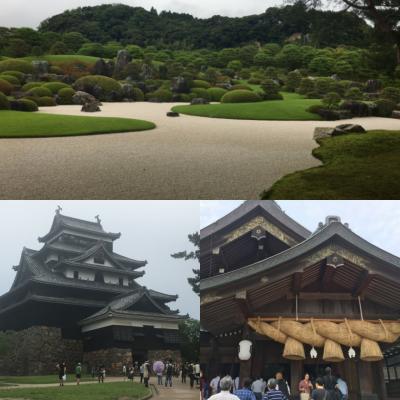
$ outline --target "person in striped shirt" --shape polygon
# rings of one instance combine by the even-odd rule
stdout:
[[[283,393],[280,390],[276,389],[277,385],[277,383],[276,379],[272,378],[268,380],[268,386],[267,384],[268,390],[263,399],[266,400],[287,400]]]
[[[243,383],[243,387],[244,388],[235,390],[234,394],[241,400],[256,400],[256,395],[252,392],[251,388],[251,384],[252,382],[250,378],[245,378]]]

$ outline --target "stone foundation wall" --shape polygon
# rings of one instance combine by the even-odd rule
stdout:
[[[182,362],[181,354],[179,350],[150,350],[148,353],[148,358],[151,363],[158,360],[164,361],[169,360],[173,362],[171,363],[175,363],[180,365]]]
[[[92,367],[96,368],[104,364],[106,371],[106,375],[122,375],[122,368],[124,364],[128,366],[128,365],[132,364],[132,354],[131,350],[127,349],[115,348],[108,348],[84,353],[83,363],[87,366],[90,371]]]
[[[56,374],[56,363],[66,360],[67,372],[72,373],[77,362],[81,362],[83,357],[83,344],[81,340],[63,339],[60,328],[40,326],[36,326],[16,332],[6,332],[6,351],[0,358],[0,375],[21,375]]]

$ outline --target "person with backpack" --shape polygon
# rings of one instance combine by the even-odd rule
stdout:
[[[166,366],[166,373],[165,386],[166,388],[169,382],[169,386],[172,387],[172,382],[173,368],[171,363],[169,361]]]
[[[327,400],[328,398],[328,392],[324,387],[324,382],[322,378],[318,377],[315,382],[316,388],[312,391],[311,395],[311,399],[314,400]]]
[[[77,385],[81,384],[80,383],[82,370],[81,363],[78,363],[75,369],[75,373]]]

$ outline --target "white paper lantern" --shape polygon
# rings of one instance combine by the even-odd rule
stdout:
[[[248,340],[243,340],[239,342],[239,352],[238,356],[241,361],[247,361],[251,358],[251,354],[252,342]]]

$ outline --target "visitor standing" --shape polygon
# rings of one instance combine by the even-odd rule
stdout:
[[[149,363],[150,362],[146,361],[143,366],[143,378],[145,387],[148,387],[149,383],[150,375],[150,370]]]
[[[194,371],[195,375],[196,385],[199,385],[200,374],[201,370],[200,365],[199,363],[196,363],[194,367]]]
[[[337,389],[338,389],[341,400],[348,400],[348,387],[346,381],[343,380],[340,375],[337,375]]]
[[[288,382],[284,379],[283,374],[282,372],[277,372],[275,378],[277,385],[277,389],[281,391],[286,399],[289,399],[290,397],[291,392],[290,389]]]
[[[93,366],[92,365],[91,372],[92,379],[94,379],[96,375],[96,368],[97,367]]]
[[[123,364],[122,368],[122,372],[124,379],[124,381],[126,381],[127,375],[127,368],[125,364]]]
[[[243,388],[241,389],[237,389],[234,391],[234,395],[235,395],[241,400],[256,400],[255,394],[251,391],[251,383],[252,383],[250,378],[245,378],[243,382]]]
[[[160,370],[158,370],[156,374],[157,375],[158,385],[163,385],[163,372]]]
[[[81,365],[81,363],[78,363],[75,369],[75,373],[77,385],[79,385],[80,384],[82,368]]]
[[[58,374],[60,385],[60,386],[64,386],[64,382],[66,379],[66,362],[64,361],[58,364],[57,363]]]
[[[132,365],[129,369],[128,374],[128,379],[132,381],[133,383],[134,377],[134,369]]]
[[[323,377],[323,381],[324,387],[327,392],[327,400],[337,400],[339,397],[336,386],[337,386],[337,382],[336,378],[332,373],[332,371],[330,367],[326,367],[325,370],[325,374]]]
[[[183,363],[181,369],[181,383],[186,383],[187,370],[187,366],[186,363]]]
[[[172,388],[172,383],[173,367],[171,363],[169,361],[166,366],[166,372],[165,386],[166,388],[169,383],[170,388],[171,386]]]
[[[308,373],[307,372],[304,376],[304,379],[299,382],[299,388],[300,396],[300,400],[309,400],[311,396],[311,392],[313,388],[313,386],[310,380],[310,377]]]
[[[279,386],[277,380],[273,378],[272,378],[268,380],[267,386],[268,390],[264,397],[265,400],[286,400],[287,398],[278,388]]]
[[[261,400],[262,398],[263,393],[264,389],[264,383],[260,376],[252,383],[251,388],[255,396],[256,400]]]
[[[239,397],[238,397],[230,392],[233,386],[233,382],[231,377],[230,376],[226,376],[219,381],[220,392],[209,397],[209,400],[240,400]]]
[[[98,371],[98,383],[104,383],[105,373],[105,367],[104,365],[100,365]]]
[[[219,374],[211,380],[210,385],[212,393],[213,394],[217,394],[219,390],[218,391],[219,387],[220,379],[221,379]]]
[[[324,384],[323,379],[319,377],[320,378],[317,378],[315,382],[316,388],[312,391],[311,395],[311,399],[314,400],[327,400],[328,396],[328,392],[327,391],[324,387]]]
[[[140,365],[140,383],[143,383],[144,373],[144,363]]]
[[[190,388],[193,389],[194,387],[194,374],[193,365],[191,364],[189,364],[188,369],[188,374],[190,382]]]

